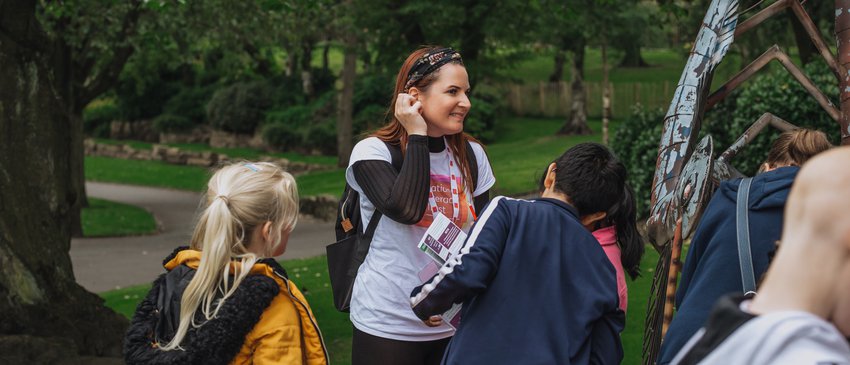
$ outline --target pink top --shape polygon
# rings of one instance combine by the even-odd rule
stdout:
[[[620,309],[626,312],[628,301],[628,294],[624,270],[621,261],[621,253],[620,248],[617,243],[616,230],[616,226],[609,226],[592,232],[593,235],[600,244],[611,262],[615,268],[620,305]]]

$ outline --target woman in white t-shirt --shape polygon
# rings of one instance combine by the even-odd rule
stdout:
[[[393,101],[389,108],[391,119],[389,123],[355,146],[346,173],[346,180],[360,195],[363,231],[377,209],[382,215],[372,240],[370,250],[359,270],[354,286],[350,310],[354,331],[352,354],[352,364],[394,364],[413,365],[440,364],[447,343],[454,332],[452,327],[435,319],[428,327],[410,311],[409,295],[412,289],[436,273],[439,267],[429,256],[418,248],[418,243],[436,215],[443,214],[464,230],[468,230],[480,210],[489,200],[489,190],[496,181],[481,143],[463,132],[463,122],[471,107],[469,96],[470,87],[467,73],[459,53],[449,48],[428,47],[416,50],[407,58],[397,76]],[[400,149],[404,157],[400,170],[394,169],[389,144]]]

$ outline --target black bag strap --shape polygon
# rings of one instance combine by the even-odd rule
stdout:
[[[478,167],[477,158],[473,149],[471,141],[466,139],[467,146],[466,150],[467,160],[469,164],[472,181],[472,188],[470,191],[472,194],[476,190],[478,185],[479,171]]]
[[[399,145],[384,141],[391,155],[391,163],[396,172],[400,172],[403,162],[403,158],[400,147]],[[368,243],[365,246],[367,251],[377,226],[382,216],[382,213],[376,209],[363,235]]]
[[[370,248],[372,239],[379,223],[382,217],[382,213],[378,210],[376,208],[373,214],[366,229],[361,236],[356,247],[353,259],[354,265],[349,266],[354,272],[348,274],[356,275],[356,270],[358,270],[360,265],[364,262]],[[395,170],[399,172],[403,163],[403,156],[401,152],[400,145],[384,141],[385,144],[391,155],[391,163]]]
[[[752,259],[748,218],[748,202],[749,194],[752,178],[743,178],[739,187],[737,195],[736,210],[736,223],[737,237],[739,261],[741,269],[742,282],[745,295],[755,294],[756,284],[754,274],[754,269]]]

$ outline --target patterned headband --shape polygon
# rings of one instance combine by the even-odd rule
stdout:
[[[440,48],[428,52],[418,59],[416,61],[409,72],[407,77],[407,81],[404,88],[405,92],[409,90],[414,84],[435,71],[447,63],[454,61],[462,62],[461,55],[457,52],[450,48]]]

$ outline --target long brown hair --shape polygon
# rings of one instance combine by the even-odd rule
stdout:
[[[831,148],[832,146],[823,132],[809,129],[798,129],[782,133],[774,142],[768,154],[765,164],[769,167],[773,168],[783,166],[801,166],[809,159],[815,155]]]
[[[400,144],[402,152],[406,151],[408,140],[408,135],[402,124],[395,116],[395,111],[397,96],[404,92],[408,74],[416,61],[418,59],[430,51],[441,48],[436,46],[430,46],[417,49],[410,54],[403,64],[396,77],[395,87],[392,99],[386,113],[387,124],[370,135],[386,142]],[[467,141],[476,142],[483,146],[481,142],[465,132],[445,136],[448,145],[455,157],[464,180],[464,185],[470,187],[470,192],[474,190],[471,171],[467,158]],[[431,85],[440,75],[438,69],[412,85],[421,91],[426,92]],[[448,63],[463,65],[460,60],[453,60]]]

